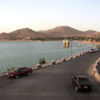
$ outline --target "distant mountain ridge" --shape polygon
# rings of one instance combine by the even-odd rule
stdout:
[[[59,27],[55,27],[55,28],[44,31],[41,32],[45,34],[49,37],[68,37],[71,36],[69,37],[74,36],[83,36],[85,33],[81,31],[75,29],[68,26],[57,26]]]
[[[98,31],[92,30],[88,30],[84,32],[87,33],[88,35],[91,34],[89,35],[96,33]]]
[[[57,26],[59,27],[55,27],[55,28],[43,31],[35,31],[29,28],[25,28],[19,29],[9,33],[1,33],[0,36],[0,40],[12,40],[25,39],[30,40],[45,39],[55,39],[59,38],[57,39],[61,38],[72,37],[77,37],[75,36],[82,37],[91,37],[98,36],[98,34],[100,38],[100,32],[94,31],[95,30],[81,31],[68,26]]]

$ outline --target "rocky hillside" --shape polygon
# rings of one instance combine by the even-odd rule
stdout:
[[[46,37],[57,38],[62,38],[60,37],[64,38],[67,37],[80,36],[84,36],[85,34],[85,32],[77,30],[73,28],[66,26],[61,26],[48,30],[40,32],[41,33],[45,34]]]
[[[93,37],[97,37],[100,38],[100,32],[95,32],[94,34],[93,32]]]
[[[35,31],[31,29],[27,28],[19,29],[9,33],[1,33],[0,36],[0,40],[16,40],[21,39],[19,40],[23,39],[27,40],[25,39],[30,40],[30,39],[32,40],[43,39],[47,40],[45,39],[56,39],[70,37],[77,37],[75,36],[80,37],[90,37],[94,36],[92,37],[97,36],[99,35],[100,37],[100,32],[92,31],[94,30],[82,31],[78,30],[68,26],[58,26],[60,27],[55,27],[55,28],[44,31]]]
[[[28,40],[33,39],[41,39],[45,37],[41,34],[43,33],[40,33],[28,28],[22,28],[24,29],[19,29],[9,33],[4,33],[0,34],[0,39],[6,39],[10,40],[23,39],[30,39]]]
[[[91,35],[97,32],[98,31],[92,30],[88,30],[84,32],[87,33],[89,35]]]

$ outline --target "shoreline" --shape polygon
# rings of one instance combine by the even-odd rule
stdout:
[[[51,41],[63,41],[64,39],[60,40],[0,40],[0,42],[38,42]],[[100,44],[100,42],[93,41],[89,41],[83,40],[84,41],[77,40],[73,40],[71,41],[77,42],[89,44]],[[70,41],[70,40],[69,39],[69,41]]]
[[[84,41],[86,40],[82,41],[78,40],[80,41],[77,40],[74,40],[72,41],[77,42],[89,44],[100,44],[100,42],[92,41]]]
[[[39,42],[52,41],[64,41],[62,40],[0,40],[0,42]]]

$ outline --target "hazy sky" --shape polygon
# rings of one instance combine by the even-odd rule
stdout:
[[[94,29],[95,30],[100,31],[100,0],[0,0],[0,32],[9,32],[18,29],[28,27],[34,30],[44,30],[52,28],[57,26],[64,25],[70,26],[77,29],[82,30]]]

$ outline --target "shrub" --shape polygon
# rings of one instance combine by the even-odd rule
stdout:
[[[12,68],[7,68],[7,71],[10,71],[15,70],[15,67],[10,67]]]
[[[44,57],[43,57],[39,59],[39,64],[43,64],[47,62],[46,61]]]

